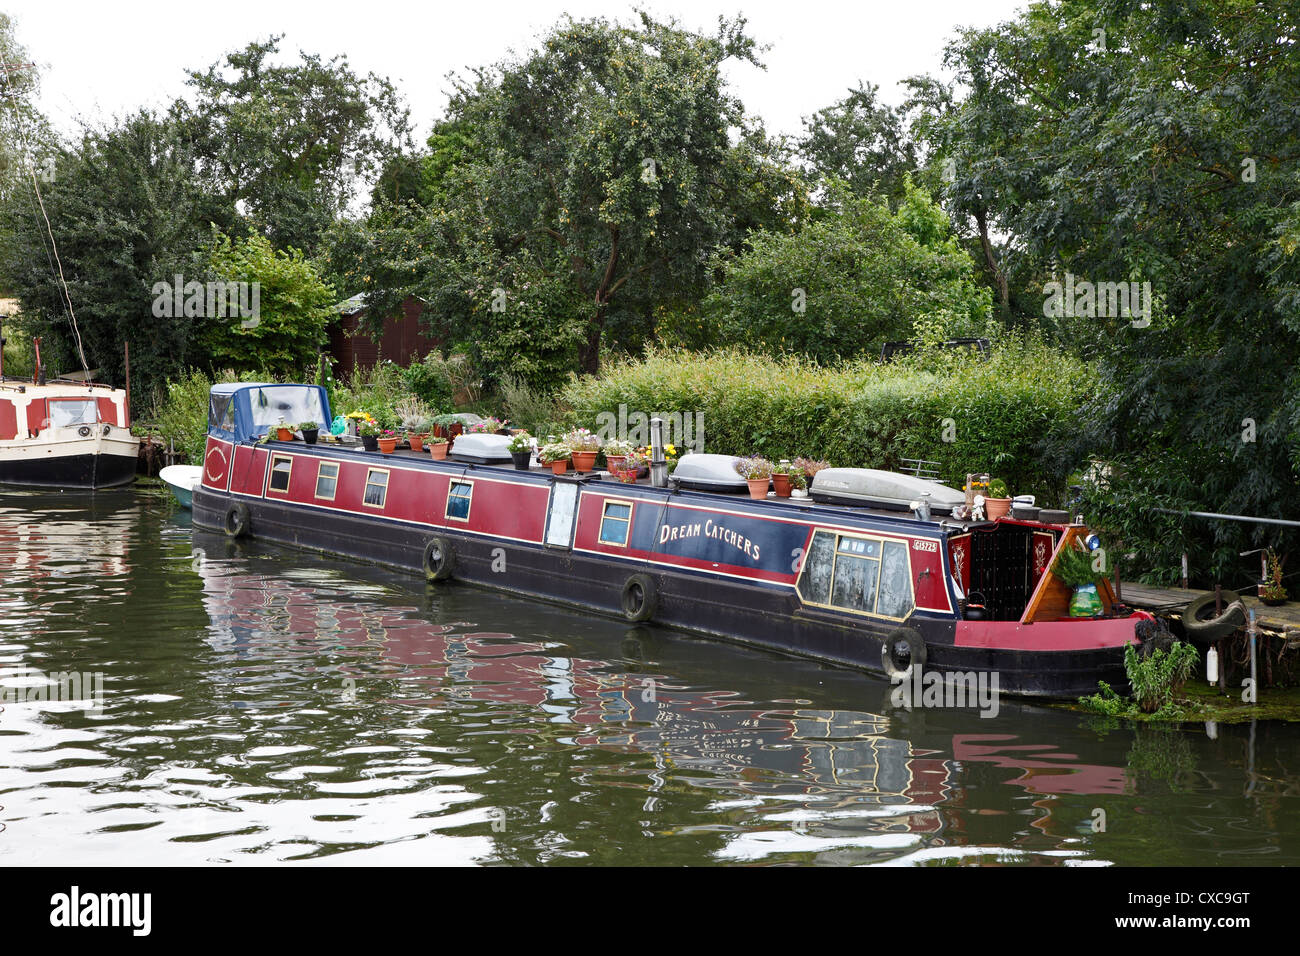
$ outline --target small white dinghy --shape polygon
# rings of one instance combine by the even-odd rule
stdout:
[[[202,481],[202,468],[198,466],[184,465],[171,465],[160,470],[159,477],[169,488],[181,506],[188,509],[192,507],[192,496],[194,488]]]

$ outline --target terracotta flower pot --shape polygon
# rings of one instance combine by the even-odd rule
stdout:
[[[985,512],[987,520],[995,520],[1008,515],[1010,511],[1013,498],[985,498]]]
[[[450,446],[448,442],[432,443],[428,446],[433,460],[446,460]]]
[[[572,454],[572,459],[575,470],[579,472],[589,472],[593,470],[598,453],[594,451],[574,451]]]
[[[286,428],[281,428],[277,427],[277,438],[281,441],[293,441],[293,430]]]
[[[392,454],[395,450],[398,439],[394,438],[381,438],[377,439],[379,450],[384,454]]]
[[[610,456],[606,455],[607,464],[607,468],[612,474],[616,473],[621,469],[627,456]]]
[[[621,483],[635,484],[638,479],[638,473],[636,469],[628,468],[621,468],[613,473]]]
[[[563,459],[555,461],[549,463],[552,470],[555,475],[561,475],[567,473],[569,466],[569,459]]]
[[[413,434],[408,434],[408,439],[412,452],[422,452],[424,436],[421,434]]]
[[[778,497],[790,497],[792,488],[789,473],[774,473],[772,477],[772,481],[775,492]]]
[[[747,479],[751,498],[758,500],[764,500],[767,496],[770,480],[766,478],[758,479]]]

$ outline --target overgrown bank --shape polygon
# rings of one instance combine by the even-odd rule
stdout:
[[[996,348],[989,357],[946,355],[885,365],[864,361],[827,368],[798,358],[775,359],[733,349],[713,352],[657,351],[640,360],[609,364],[601,376],[572,379],[561,393],[580,423],[595,427],[601,413],[666,413],[701,414],[705,451],[727,454],[758,454],[774,459],[810,454],[836,465],[900,470],[904,458],[937,461],[943,480],[955,482],[967,472],[987,472],[1006,481],[1013,493],[1033,493],[1059,502],[1077,465],[1054,452],[1062,437],[1075,427],[1078,410],[1094,385],[1090,368],[1036,343],[1011,341]]]

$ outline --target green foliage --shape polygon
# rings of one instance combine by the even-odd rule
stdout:
[[[334,415],[345,415],[357,411],[365,412],[378,423],[378,428],[396,430],[400,422],[396,407],[411,395],[404,381],[402,368],[389,360],[370,367],[361,367],[335,381],[333,389],[329,396]]]
[[[982,258],[1028,312],[1043,315],[1045,282],[1071,275],[1092,282],[1150,282],[1153,308],[1149,327],[1135,329],[1124,316],[1055,319],[1059,339],[1095,359],[1101,386],[1083,412],[1071,455],[1087,453],[1100,459],[1086,505],[1091,516],[1136,554],[1139,566],[1158,581],[1175,578],[1181,552],[1192,554],[1193,577],[1206,585],[1230,572],[1248,580],[1236,553],[1267,545],[1295,548],[1294,531],[1232,522],[1170,522],[1152,512],[1154,507],[1300,519],[1300,499],[1293,493],[1300,467],[1300,158],[1300,62],[1295,55],[1298,27],[1294,6],[1219,0],[1174,5],[1067,0],[1032,5],[1008,23],[960,33],[944,56],[954,85],[919,79],[914,100],[933,169],[948,171],[945,199],[950,212],[984,249]]]
[[[452,407],[453,394],[454,390],[451,375],[446,362],[438,352],[432,351],[421,361],[410,365],[402,373],[403,384],[425,404],[436,409],[444,409]]]
[[[610,365],[602,376],[572,380],[561,396],[574,409],[578,421],[596,428],[599,413],[616,413],[620,404],[645,412],[703,412],[706,451],[739,455],[759,454],[774,461],[809,454],[839,465],[899,470],[902,457],[938,460],[943,478],[957,485],[967,472],[998,472],[1020,493],[1035,493],[1043,500],[1060,500],[1076,463],[1044,458],[1039,449],[1048,441],[1077,426],[1077,411],[1091,385],[1091,370],[1036,343],[1009,338],[985,362],[967,354],[950,354],[938,369],[926,367],[924,358],[884,365],[858,361],[831,369],[797,357],[774,359],[738,350],[692,353],[669,350],[652,351],[641,361],[623,361]]]
[[[879,200],[855,197],[839,185],[832,185],[833,207],[795,233],[761,232],[750,235],[747,249],[739,256],[715,258],[724,280],[706,302],[715,341],[739,344],[775,354],[794,352],[825,362],[878,355],[885,341],[909,339],[919,321],[939,322],[939,338],[983,333],[992,308],[989,293],[975,282],[972,260],[954,239],[941,211],[911,180],[903,182],[907,197],[896,214]]]
[[[243,204],[253,225],[278,248],[298,248],[313,254],[328,225],[343,212],[361,182],[378,172],[409,143],[409,118],[390,82],[373,74],[362,76],[353,71],[344,56],[323,59],[303,52],[300,63],[276,63],[280,38],[274,36],[231,53],[204,71],[189,71],[190,100],[176,100],[171,111],[202,161],[204,170],[229,205]]]
[[[1092,584],[1099,580],[1109,578],[1113,570],[1110,564],[1108,555],[1103,551],[1085,551],[1071,545],[1062,550],[1053,567],[1052,571],[1067,587],[1076,588]]]
[[[916,167],[915,146],[905,132],[902,111],[879,102],[877,86],[859,83],[847,96],[803,121],[805,132],[798,144],[798,153],[815,177],[823,180],[840,179],[858,196],[876,195],[896,204],[903,198],[905,176]]]
[[[151,406],[134,432],[148,431],[172,440],[177,451],[184,454],[190,464],[202,464],[208,425],[209,392],[215,382],[252,381],[268,381],[273,379],[261,370],[252,370],[237,376],[226,374],[216,379],[200,371],[191,371],[166,384],[165,388],[157,393]]]
[[[1085,709],[1104,716],[1138,718],[1157,720],[1180,720],[1186,715],[1187,708],[1175,699],[1195,669],[1201,655],[1191,643],[1175,643],[1168,651],[1156,649],[1144,656],[1131,645],[1125,648],[1124,665],[1133,694],[1132,700],[1121,697],[1105,682],[1099,682],[1099,693],[1081,698],[1079,702]]]
[[[535,435],[561,432],[569,429],[572,423],[567,421],[565,411],[557,402],[555,392],[534,389],[521,380],[507,376],[500,381],[496,397],[496,403],[503,418]]]
[[[254,233],[236,241],[215,231],[208,259],[213,272],[221,281],[259,284],[260,313],[254,325],[239,318],[223,319],[208,318],[200,340],[208,361],[215,367],[243,370],[258,366],[283,375],[300,374],[313,362],[326,339],[326,324],[334,315],[332,307],[337,298],[334,289],[318,275],[313,265],[296,250],[277,252],[265,238]]]

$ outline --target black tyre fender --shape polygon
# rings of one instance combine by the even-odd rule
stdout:
[[[451,542],[446,537],[439,536],[429,539],[423,553],[422,564],[428,581],[442,581],[451,577],[455,569],[455,553]]]
[[[1180,619],[1187,638],[1196,644],[1209,644],[1228,636],[1246,624],[1246,616],[1235,592],[1222,591],[1220,596],[1225,609],[1218,617],[1214,617],[1215,597],[1213,593],[1202,595],[1191,602],[1183,612]]]
[[[927,657],[926,646],[920,633],[915,627],[903,626],[892,631],[883,641],[881,655],[882,665],[886,675],[892,679],[906,680],[910,678],[914,667],[924,667]],[[902,650],[902,645],[906,645],[909,658],[905,667],[900,664],[897,658],[902,656],[897,652]]]
[[[642,622],[650,620],[657,610],[657,587],[653,579],[648,574],[635,574],[628,578],[623,587],[621,595],[621,607],[626,620],[633,622]]]
[[[223,522],[223,528],[227,537],[238,538],[246,534],[250,524],[250,512],[248,506],[241,502],[236,502],[227,508]]]

